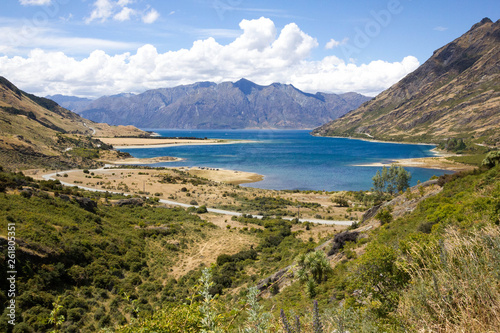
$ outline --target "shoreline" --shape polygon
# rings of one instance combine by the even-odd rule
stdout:
[[[254,143],[258,141],[244,140],[209,139],[203,140],[183,139],[172,139],[152,138],[148,139],[144,138],[98,138],[104,143],[112,145],[114,149],[134,149],[165,148],[170,147],[198,145],[200,146],[207,145],[224,145],[229,144],[250,143]]]
[[[446,157],[457,156],[459,155],[439,150],[436,144],[426,143],[400,142],[383,141],[381,140],[366,138],[357,138],[333,136],[324,136],[316,135],[320,137],[341,138],[353,140],[358,140],[370,142],[414,145],[427,146],[433,146],[435,147],[429,151],[435,156],[430,157],[399,159],[394,160],[389,163],[378,162],[362,164],[355,164],[350,166],[361,167],[389,167],[394,164],[394,165],[406,167],[413,167],[427,169],[431,169],[451,171],[457,172],[471,170],[475,168],[474,166],[452,161],[446,159]]]
[[[392,161],[388,163],[379,162],[363,164],[351,165],[358,167],[389,167],[392,165],[407,167],[410,167],[451,171],[457,172],[471,170],[475,168],[474,166],[460,163],[452,161],[446,159],[447,156],[437,156],[435,157],[412,158],[406,159],[400,159]]]
[[[101,160],[102,162],[116,166],[123,165],[143,165],[159,163],[172,162],[178,162],[186,160],[183,158],[167,156],[157,156],[159,157],[147,158],[137,158],[133,157],[124,159],[111,161],[107,160]]]
[[[315,137],[332,138],[346,139],[353,140],[358,140],[370,142],[385,143],[396,144],[415,145],[436,146],[437,146],[437,144],[429,143],[407,142],[401,141],[400,142],[390,141],[385,141],[376,139],[364,138],[350,137],[332,136],[328,136],[316,135],[310,134]]]

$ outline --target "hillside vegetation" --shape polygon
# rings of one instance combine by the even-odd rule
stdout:
[[[325,274],[312,295],[307,283],[301,283],[299,278],[290,280],[287,289],[270,291],[274,296],[260,300],[261,305],[256,305],[249,288],[245,303],[240,303],[237,312],[225,301],[219,299],[208,302],[213,312],[209,326],[202,318],[207,319],[204,302],[186,303],[156,311],[153,316],[141,319],[121,328],[118,332],[174,332],[189,331],[196,332],[211,328],[215,331],[240,331],[244,328],[252,332],[299,332],[326,332],[336,331],[341,332],[494,332],[499,327],[500,293],[499,283],[500,253],[500,168],[497,166],[489,170],[476,171],[439,178],[438,182],[443,188],[438,194],[426,197],[414,211],[387,223],[372,232],[361,232],[365,236],[344,237],[347,241],[340,247],[335,245],[339,238],[335,238],[332,254],[333,270],[324,270]],[[175,322],[178,315],[189,321]],[[421,189],[411,195],[424,195]],[[284,274],[290,277],[291,268]]]
[[[292,222],[273,218],[259,220],[246,216],[236,219],[246,228],[225,230],[245,235],[252,245],[217,257],[216,262],[205,264],[176,279],[169,273],[176,265],[176,257],[199,242],[215,236],[221,228],[201,218],[203,211],[190,213],[180,208],[170,209],[158,206],[154,200],[128,199],[63,187],[56,181],[37,182],[18,173],[1,172],[0,214],[2,242],[6,242],[7,223],[15,223],[17,235],[18,281],[18,330],[44,332],[54,328],[64,332],[91,332],[113,327],[122,332],[198,332],[210,325],[214,330],[233,331],[261,325],[264,331],[292,332],[283,323],[286,317],[291,328],[299,318],[303,332],[315,332],[319,322],[326,332],[341,327],[352,332],[395,332],[429,330],[444,332],[468,331],[489,332],[500,324],[496,314],[500,305],[499,272],[500,242],[500,169],[498,165],[491,168],[441,177],[437,182],[443,188],[434,195],[418,188],[399,196],[401,202],[421,201],[411,213],[392,213],[395,218],[388,219],[379,214],[344,236],[327,235],[320,243],[300,239]],[[48,320],[56,307],[65,320],[52,325]],[[5,288],[6,259],[0,263],[2,292]],[[209,281],[202,280],[202,268],[210,268]],[[379,219],[382,227],[372,229],[373,221]],[[270,279],[261,280],[282,269],[281,273]],[[7,322],[5,306],[1,325]],[[249,286],[260,286],[255,294]],[[7,295],[1,292],[2,305]],[[5,326],[1,329],[6,332],[13,327]],[[329,266],[321,266],[325,259]]]

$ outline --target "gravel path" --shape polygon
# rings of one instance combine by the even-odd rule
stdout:
[[[63,186],[75,187],[89,191],[96,192],[106,192],[119,194],[130,195],[126,193],[106,190],[91,188],[73,184],[62,181],[56,177],[57,173],[52,173],[41,176],[46,180],[59,180]],[[301,218],[298,222],[308,222],[320,224],[335,225],[350,226],[357,221],[343,221],[327,220],[308,218]],[[242,216],[243,213],[212,208],[207,208],[207,211],[214,213],[233,216]],[[193,207],[198,208],[199,206],[192,205],[169,200],[164,199],[160,199],[159,202],[164,204],[183,207],[186,208]],[[74,170],[69,170],[63,172],[65,173],[75,172],[83,170],[76,169]],[[261,215],[251,215],[255,218],[261,219],[264,217]],[[289,218],[283,217],[283,219],[291,221],[295,218]],[[104,168],[100,169],[92,170],[94,171],[104,170]]]

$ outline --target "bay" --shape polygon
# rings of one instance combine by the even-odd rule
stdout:
[[[435,156],[431,150],[435,146],[429,145],[385,143],[342,138],[318,137],[311,136],[309,130],[181,130],[147,129],[158,133],[165,137],[185,137],[214,138],[238,140],[249,140],[253,142],[224,145],[202,145],[149,148],[135,148],[119,149],[139,158],[148,158],[162,156],[173,156],[185,159],[179,162],[158,163],[150,166],[177,167],[181,166],[218,168],[254,172],[265,176],[263,181],[241,185],[243,186],[281,190],[324,190],[328,191],[351,190],[369,190],[372,185],[372,178],[380,167],[362,166],[355,165],[381,162],[385,163],[397,159]],[[425,181],[434,175],[438,176],[451,171],[406,167],[412,174],[412,186],[419,181]]]

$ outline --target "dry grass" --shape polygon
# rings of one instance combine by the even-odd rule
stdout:
[[[412,285],[404,294],[401,299],[398,313],[412,331],[425,332],[498,332],[500,327],[500,227],[490,227],[464,236],[456,230],[449,230],[446,234],[444,242],[434,242],[431,248],[423,249],[422,245],[415,242],[409,251],[411,259],[407,269],[412,278]]]

